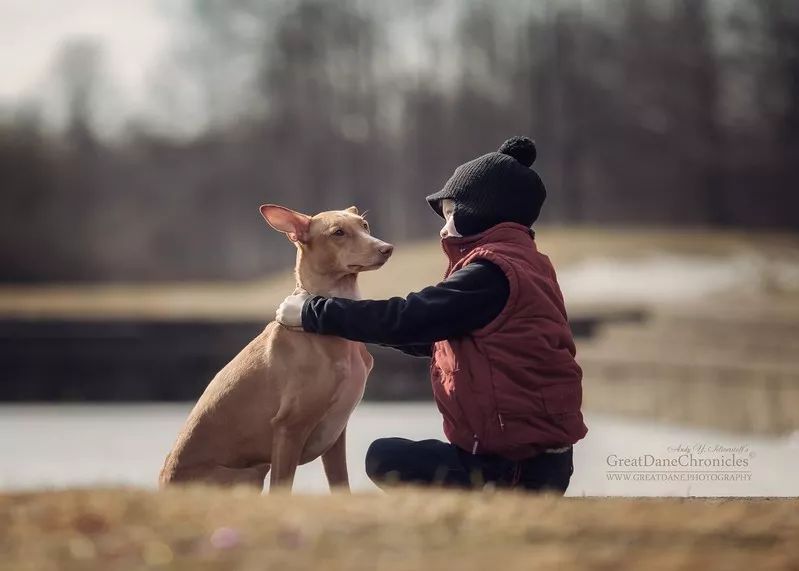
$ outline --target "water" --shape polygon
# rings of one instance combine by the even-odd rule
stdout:
[[[588,414],[587,419],[591,432],[575,449],[575,473],[567,495],[683,496],[688,495],[737,496],[799,496],[799,441],[795,438],[766,438],[655,424],[651,422]],[[0,405],[0,490],[13,490],[100,485],[121,485],[154,488],[161,465],[189,411],[191,404],[152,404],[143,405]],[[415,439],[443,437],[439,415],[432,404],[361,403],[353,416],[348,429],[348,462],[353,490],[370,491],[375,489],[364,473],[363,458],[371,440],[383,436],[401,436]],[[298,469],[294,492],[327,493],[327,486],[319,459]],[[745,462],[746,466],[687,467],[679,466],[623,466],[618,463],[660,458],[671,460],[690,454],[697,461]]]

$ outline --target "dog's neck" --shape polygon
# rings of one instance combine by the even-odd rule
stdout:
[[[299,256],[295,272],[296,287],[304,290],[313,295],[318,295],[326,297],[338,297],[350,299],[360,299],[360,293],[357,282],[357,274],[353,273],[333,275],[325,274],[321,274],[312,270],[305,264],[301,263]]]

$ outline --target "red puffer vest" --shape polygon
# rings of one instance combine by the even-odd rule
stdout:
[[[446,277],[478,258],[491,261],[504,271],[510,286],[509,298],[503,310],[491,323],[465,337],[438,342],[434,345],[431,374],[434,397],[444,419],[444,431],[450,442],[472,453],[496,454],[514,460],[528,458],[548,449],[574,444],[588,433],[580,410],[582,398],[582,370],[575,361],[575,344],[567,321],[564,303],[554,270],[548,257],[538,252],[530,229],[515,223],[501,223],[478,235],[443,239],[442,246],[450,262]]]

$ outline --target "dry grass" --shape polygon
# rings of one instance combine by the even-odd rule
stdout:
[[[538,570],[631,569],[795,569],[799,556],[799,500],[691,500],[567,499],[503,493],[471,494],[436,491],[401,490],[388,495],[260,496],[248,490],[225,491],[196,488],[159,493],[123,490],[74,491],[0,495],[0,568],[16,570],[108,570],[154,568],[184,570],[231,569],[371,569],[394,570],[445,569],[534,569]]]
[[[266,315],[294,288],[290,268],[265,279],[243,282],[93,285],[52,285],[33,287],[0,287],[0,316],[105,318],[212,319],[226,320],[255,319]],[[794,257],[799,249],[799,236],[785,233],[750,233],[726,231],[622,228],[572,227],[542,227],[536,234],[540,249],[551,257],[558,269],[587,258],[600,257],[627,259],[665,253],[680,255],[725,256],[751,252],[766,257],[789,255]],[[433,240],[400,245],[385,268],[362,276],[362,289],[366,297],[380,298],[402,295],[441,280],[446,264],[439,242]]]

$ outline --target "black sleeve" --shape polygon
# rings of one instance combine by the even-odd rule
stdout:
[[[509,285],[503,270],[487,260],[476,260],[437,285],[428,287],[405,298],[396,297],[386,300],[354,300],[316,296],[306,301],[301,312],[304,331],[334,335],[357,341],[395,346],[428,345],[440,340],[461,337],[490,323],[503,310],[509,295]]]
[[[432,357],[432,343],[421,343],[423,344],[397,345],[384,344],[383,346],[398,350],[410,356],[417,357]]]

